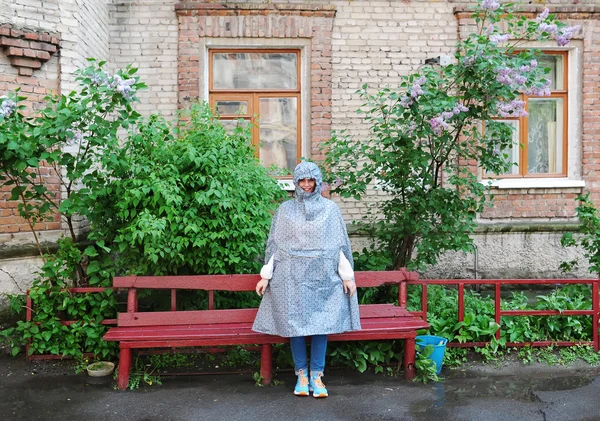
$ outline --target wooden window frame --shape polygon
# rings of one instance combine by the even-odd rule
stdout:
[[[255,154],[259,159],[260,128],[260,98],[278,98],[276,97],[296,98],[297,104],[297,128],[296,151],[296,161],[300,162],[302,147],[302,100],[301,95],[302,91],[301,68],[301,50],[296,48],[290,49],[268,48],[215,48],[209,50],[208,64],[209,80],[208,92],[209,96],[209,103],[212,109],[216,111],[216,102],[228,100],[248,100],[248,113],[244,115],[221,115],[219,120],[235,120],[241,118],[245,120],[249,120],[252,125],[252,143]],[[219,53],[291,53],[296,54],[297,86],[293,89],[215,89],[213,83],[214,74],[213,69],[214,55]],[[288,179],[292,176],[276,176],[276,178]]]
[[[568,86],[569,81],[568,68],[568,51],[542,50],[543,55],[561,55],[563,58],[563,84],[562,89],[553,89],[550,96],[537,96],[521,94],[521,99],[525,101],[525,109],[529,111],[529,98],[540,98],[544,99],[553,98],[562,98],[563,104],[562,151],[562,172],[550,173],[528,173],[527,169],[528,165],[528,149],[529,151],[528,132],[529,116],[516,118],[501,118],[501,120],[507,120],[518,121],[519,133],[519,143],[524,146],[519,148],[519,174],[500,174],[496,175],[483,173],[483,177],[487,179],[513,179],[564,178],[568,177],[568,99],[569,95]]]

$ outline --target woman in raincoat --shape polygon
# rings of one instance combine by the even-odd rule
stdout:
[[[322,380],[327,342],[327,335],[360,329],[360,319],[354,279],[352,252],[344,221],[337,204],[321,196],[322,176],[317,164],[302,161],[294,170],[295,198],[282,204],[274,215],[265,253],[265,264],[261,271],[261,279],[256,287],[256,292],[263,297],[252,329],[258,332],[289,337],[296,372],[298,379],[294,392],[298,396],[308,396],[311,390],[314,397],[327,397],[328,393]],[[311,336],[310,378],[305,341],[307,336]]]

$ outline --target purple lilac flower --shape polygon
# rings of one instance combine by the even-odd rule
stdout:
[[[461,112],[468,112],[469,110],[469,108],[460,103],[458,103],[453,109],[453,114],[458,114]]]
[[[544,79],[544,82],[542,86],[535,86],[531,87],[524,92],[526,95],[537,96],[550,96],[551,92],[550,89],[551,81],[547,79]]]
[[[442,116],[438,116],[433,118],[429,121],[431,127],[434,132],[435,133],[439,135],[443,132],[444,129],[448,128],[448,125]]]
[[[425,93],[422,89],[421,85],[425,84],[427,80],[424,76],[420,76],[414,83],[411,88],[410,91],[410,96],[415,99],[419,96]]]
[[[494,31],[494,27],[491,23],[486,29],[484,33],[484,34],[488,36],[492,34]]]
[[[493,11],[497,10],[500,6],[500,4],[498,1],[494,0],[483,0],[482,4],[481,5],[482,9],[490,10]]]
[[[547,8],[545,8],[540,15],[537,16],[536,19],[537,22],[540,23],[546,20],[549,15],[549,9]]]
[[[524,76],[520,74],[516,74],[514,77],[514,82],[517,84],[522,85],[526,83],[527,82],[527,78]]]
[[[105,72],[101,70],[97,72],[93,72],[90,77],[92,82],[94,85],[107,84],[107,80],[109,79],[109,75]]]
[[[522,65],[521,67],[520,65],[519,71],[523,73],[526,73],[531,71],[531,67],[528,65]]]
[[[442,111],[441,117],[445,120],[447,120],[453,117],[454,115],[454,113],[450,111],[444,111],[443,113]]]
[[[524,109],[525,103],[526,102],[518,99],[515,99],[508,103],[502,101],[498,107],[498,114],[502,117],[525,117],[529,114]]]
[[[424,92],[421,87],[422,86],[417,83],[416,83],[411,87],[410,96],[413,98],[417,98],[418,96],[423,94]]]
[[[473,56],[467,56],[463,58],[465,66],[471,66],[475,63],[476,59],[476,56],[472,55]]]
[[[491,35],[489,38],[491,43],[496,44],[508,41],[508,40],[510,37],[510,35],[509,34],[505,34],[499,35],[501,34],[494,34],[496,35]]]
[[[538,65],[538,64],[537,60],[534,59],[530,61],[530,66],[532,69],[537,67]]]
[[[9,99],[5,99],[2,103],[0,107],[0,117],[8,117],[16,108],[16,104],[13,100]]]
[[[576,26],[566,27],[561,29],[561,33],[571,38],[573,36],[580,30],[580,26],[578,25],[574,25]]]
[[[513,82],[511,77],[510,76],[512,69],[504,67],[499,69],[498,68],[496,80],[501,83],[506,85],[510,85]]]
[[[413,121],[412,120],[408,128],[408,134],[409,136],[413,136],[415,131],[417,127],[416,123]]]
[[[556,36],[556,39],[557,45],[562,46],[566,46],[569,42],[573,36],[573,35],[579,31],[580,27],[580,26],[576,25],[578,26],[568,27],[561,29],[560,34]]]
[[[570,41],[567,37],[563,35],[560,35],[556,37],[556,41],[558,46],[566,46],[569,42]]]
[[[133,78],[129,79],[122,79],[119,75],[115,75],[113,79],[113,83],[117,92],[123,95],[126,99],[130,99],[133,95],[134,90],[131,85],[136,81]]]
[[[403,96],[400,101],[400,105],[404,108],[406,108],[410,107],[413,103],[414,102],[413,99],[407,96]]]
[[[550,34],[557,34],[558,29],[556,24],[549,24],[542,22],[539,26],[539,30],[542,32],[546,32]]]

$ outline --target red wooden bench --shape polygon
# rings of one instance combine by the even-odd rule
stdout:
[[[256,284],[260,279],[260,275],[202,275],[198,276],[143,276],[115,277],[113,283],[114,288],[128,288],[127,312],[118,314],[117,327],[111,328],[103,338],[108,341],[120,341],[120,359],[118,375],[118,388],[124,390],[128,385],[133,349],[256,344],[261,345],[261,375],[265,384],[270,384],[272,377],[272,344],[289,342],[288,338],[253,332],[251,328],[257,309],[214,310],[214,291],[254,291]],[[405,339],[404,368],[404,378],[410,380],[414,377],[415,339],[418,329],[426,329],[430,326],[420,317],[414,315],[406,310],[406,280],[417,277],[415,273],[403,271],[382,272],[356,272],[357,287],[374,287],[386,284],[399,284],[398,304],[373,304],[360,306],[362,330],[328,336],[330,341]],[[171,289],[171,312],[138,312],[137,291],[141,289]],[[207,290],[209,295],[209,310],[176,311],[176,289],[195,290]]]

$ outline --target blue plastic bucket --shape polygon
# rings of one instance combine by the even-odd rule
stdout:
[[[416,337],[416,348],[417,352],[423,348],[428,345],[432,345],[434,349],[432,354],[428,357],[436,364],[437,369],[436,374],[440,374],[442,368],[446,346],[448,339],[442,337],[430,335],[420,335]]]

